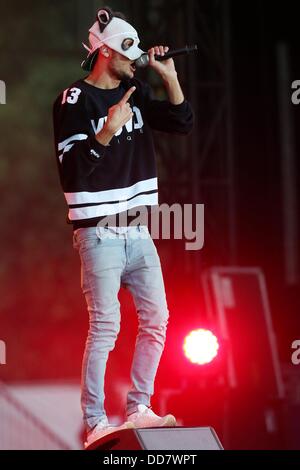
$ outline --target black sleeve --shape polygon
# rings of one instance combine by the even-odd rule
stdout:
[[[60,95],[55,102],[53,108],[53,120],[57,160],[62,185],[67,190],[69,186],[69,182],[74,181],[74,177],[78,176],[85,177],[89,176],[105,155],[106,147],[100,144],[95,138],[95,134],[89,118],[86,106],[86,98],[84,92],[78,88],[70,88],[67,94],[65,92]]]
[[[175,105],[166,100],[158,100],[154,98],[151,87],[147,84],[143,83],[144,104],[147,121],[152,129],[169,133],[178,134],[182,134],[184,135],[190,133],[193,127],[194,118],[192,109],[188,101],[186,99],[182,104]]]

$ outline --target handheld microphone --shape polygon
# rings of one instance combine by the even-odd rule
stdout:
[[[155,55],[155,59],[158,61],[162,61],[181,55],[185,55],[197,51],[198,48],[196,44],[192,46],[185,46],[184,48],[172,50],[167,52],[164,56],[159,55]],[[149,65],[150,58],[148,53],[144,53],[140,58],[135,61],[135,63],[136,67],[140,67],[141,68],[145,67]]]

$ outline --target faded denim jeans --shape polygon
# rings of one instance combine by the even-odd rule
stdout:
[[[89,314],[89,328],[82,365],[81,392],[81,403],[85,425],[88,430],[94,427],[106,414],[104,406],[104,378],[109,352],[113,350],[120,328],[120,307],[118,295],[121,285],[128,289],[132,294],[137,312],[139,327],[131,369],[132,387],[127,396],[126,414],[135,412],[138,404],[150,405],[150,398],[154,391],[154,381],[164,346],[169,315],[159,255],[147,227],[138,225],[130,227],[97,227],[79,228],[73,234],[73,246],[79,253],[81,261],[81,286],[84,293]]]

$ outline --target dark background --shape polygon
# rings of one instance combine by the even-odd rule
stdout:
[[[188,383],[182,394],[186,407],[179,411],[184,422],[200,426],[206,419],[216,427],[222,438],[225,420],[220,402],[224,402],[223,392],[210,400],[210,381],[200,391],[194,383],[195,377],[201,377],[201,371],[188,372],[175,366],[182,332],[206,323],[207,317],[200,276],[212,266],[256,266],[262,269],[266,280],[279,357],[288,393],[284,401],[283,422],[279,436],[271,443],[262,431],[261,444],[248,442],[248,447],[300,448],[291,414],[299,413],[299,366],[291,365],[292,341],[300,338],[298,217],[299,191],[299,124],[300,108],[291,103],[291,82],[300,78],[299,53],[299,19],[297,3],[291,1],[272,3],[261,0],[249,2],[204,0],[170,1],[112,1],[108,4],[114,9],[123,11],[140,32],[141,47],[145,50],[155,44],[165,44],[173,48],[196,43],[199,49],[197,55],[176,59],[179,77],[186,96],[192,104],[196,117],[195,129],[188,139],[155,133],[160,186],[160,203],[205,203],[205,247],[200,251],[185,251],[182,240],[156,241],[163,268],[170,311],[169,339],[157,378],[157,393],[169,387],[180,390]],[[38,380],[79,380],[81,360],[88,323],[84,299],[80,291],[79,260],[72,247],[72,228],[66,224],[66,207],[57,174],[52,131],[52,105],[58,93],[84,74],[79,66],[85,55],[81,42],[87,42],[87,30],[93,22],[97,9],[106,4],[92,1],[47,1],[0,2],[1,14],[0,47],[0,79],[7,83],[7,105],[0,105],[0,137],[1,223],[2,246],[0,264],[0,338],[7,344],[7,364],[0,369],[1,380],[8,382]],[[122,329],[115,351],[111,356],[107,383],[127,382],[136,329],[136,321],[133,303],[127,292],[121,291],[122,311]],[[165,97],[160,79],[148,70],[138,72],[139,77],[151,83],[158,97]],[[121,407],[114,399],[117,386],[108,386],[109,411],[120,412]],[[205,400],[211,414],[193,413],[187,404]],[[231,425],[240,434],[247,435],[247,418]],[[288,142],[292,157],[289,164],[283,148],[284,132],[289,134]],[[251,414],[260,408],[258,392],[252,396]],[[247,447],[247,443],[236,441],[233,432],[228,447]],[[284,203],[287,189],[292,189],[294,206]],[[292,253],[292,268],[286,269],[288,254],[286,236]],[[280,46],[285,50],[286,66],[278,58]],[[280,72],[287,72],[288,79],[285,87],[280,80]],[[288,168],[290,176],[283,185],[283,176]],[[170,402],[175,414],[179,409],[178,404]],[[259,426],[261,416],[258,410],[255,426]],[[286,103],[288,117],[284,114],[282,102]],[[292,230],[285,224],[287,215]]]

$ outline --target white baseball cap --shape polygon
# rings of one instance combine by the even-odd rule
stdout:
[[[140,42],[137,31],[126,21],[113,15],[112,11],[108,8],[104,8],[99,11],[97,15],[97,20],[89,30],[89,47],[84,44],[83,45],[88,51],[89,53],[86,59],[82,62],[81,66],[85,70],[91,71],[95,62],[99,48],[104,44],[131,60],[137,60],[145,52],[138,47]]]

